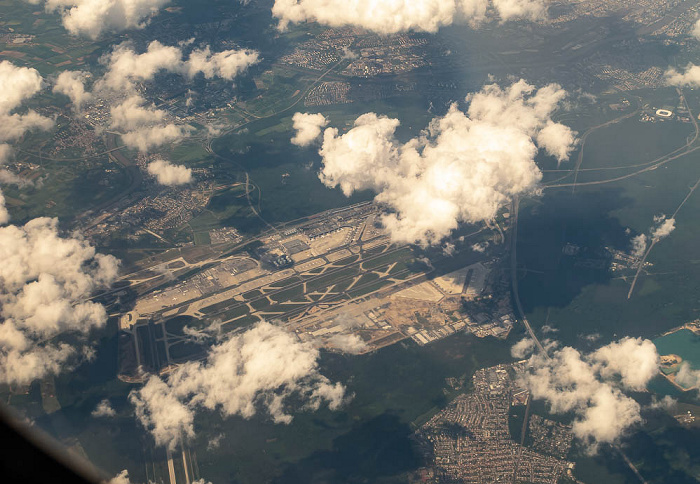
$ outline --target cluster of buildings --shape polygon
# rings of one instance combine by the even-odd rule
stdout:
[[[625,91],[649,88],[659,88],[665,86],[664,69],[657,66],[652,66],[638,72],[632,71],[618,65],[604,64],[589,64],[588,69],[592,71],[594,76],[602,81],[610,83],[616,88],[620,90]]]
[[[315,70],[325,70],[331,65],[338,62],[344,57],[350,55],[349,49],[357,37],[362,32],[359,28],[349,28],[329,29],[309,40],[297,46],[292,53],[282,57],[281,62],[290,65]]]
[[[383,36],[372,34],[356,28],[327,29],[320,35],[297,46],[294,51],[281,59],[282,63],[299,67],[316,70],[324,70],[343,59],[347,59],[349,63],[341,73],[347,76],[367,78],[383,74],[396,74],[412,70],[429,64],[426,48],[428,44],[427,38],[416,34],[404,34]]]
[[[562,458],[542,453],[514,441],[509,429],[509,416],[514,394],[523,393],[525,389],[519,388],[517,374],[525,370],[525,361],[509,365],[505,364],[479,370],[472,377],[474,391],[459,396],[418,430],[416,436],[424,451],[431,469],[429,483],[453,483],[476,484],[503,482],[544,484],[556,484],[573,465]],[[544,446],[541,440],[545,437],[537,421],[537,438],[532,441]]]
[[[555,24],[569,22],[584,17],[606,17],[616,13],[624,13],[623,19],[641,25],[649,25],[664,18],[671,10],[682,4],[684,0],[582,0],[575,2],[567,2],[567,9],[562,9],[560,14],[550,20]]]
[[[665,106],[659,109],[655,108],[643,112],[640,116],[640,122],[651,123],[671,121],[676,121],[686,123],[692,123],[692,120],[688,111],[682,104],[676,108],[669,106]]]
[[[129,225],[141,226],[154,231],[163,231],[180,226],[188,221],[208,204],[210,197],[210,191],[203,187],[195,189],[190,188],[170,189],[151,197],[144,198],[137,204],[124,210],[119,217],[122,222]]]
[[[348,96],[351,88],[350,83],[339,81],[331,81],[329,82],[323,82],[312,88],[307,94],[304,100],[305,106],[322,106],[334,104],[344,104],[353,102]]]
[[[340,73],[349,76],[366,78],[384,74],[398,74],[429,65],[426,48],[428,43],[426,38],[415,35],[402,34],[394,36],[384,37],[373,35],[360,39],[354,46],[358,51],[358,56]]]
[[[23,45],[27,45],[32,43],[35,37],[34,35],[15,32],[13,28],[7,27],[7,31],[0,32],[0,43],[2,44]]]
[[[85,155],[91,155],[97,152],[97,148],[102,145],[94,130],[81,120],[74,120],[64,129],[57,130],[53,138],[53,145],[49,155],[56,156],[65,150],[70,149],[77,149]]]
[[[402,318],[414,322],[405,328],[405,333],[420,345],[424,345],[463,330],[481,338],[489,336],[506,339],[516,321],[508,292],[499,291],[499,295],[495,299],[492,288],[495,286],[490,267],[483,263],[479,262],[440,277],[407,288],[397,293],[395,299],[404,298],[411,308],[408,314],[401,314]],[[398,300],[394,305],[399,306]]]
[[[160,238],[164,231],[177,227],[189,221],[206,207],[211,197],[211,187],[209,182],[203,182],[196,187],[178,188],[170,188],[153,195],[149,195],[141,198],[121,209],[100,218],[100,221],[85,230],[86,235],[94,241],[108,237],[113,233],[125,231],[129,233],[141,231],[154,232],[156,237]]]
[[[571,448],[574,437],[570,426],[547,419],[539,415],[533,415],[529,417],[528,428],[528,439],[531,443],[531,447],[538,452],[558,458],[562,460],[566,458]]]
[[[236,229],[229,227],[227,227],[209,230],[209,235],[211,244],[217,244],[233,242],[237,242],[243,239]]]

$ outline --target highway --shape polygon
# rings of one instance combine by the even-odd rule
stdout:
[[[635,165],[628,165],[627,168],[635,168],[639,167],[640,169],[624,175],[597,181],[581,182],[576,182],[577,174],[581,171],[582,157],[585,142],[585,138],[583,139],[579,156],[575,169],[571,171],[576,175],[573,183],[556,183],[566,178],[571,175],[566,175],[559,179],[543,185],[543,189],[571,187],[573,190],[577,186],[590,186],[606,184],[615,182],[630,178],[646,172],[654,170],[672,161],[687,155],[700,149],[700,146],[691,147],[700,137],[700,127],[682,91],[679,87],[677,91],[687,110],[694,127],[694,135],[686,140],[684,145],[668,153],[649,162]],[[618,118],[600,126],[600,127],[608,125],[621,120]],[[614,167],[614,169],[623,169],[626,167]]]
[[[511,272],[512,292],[518,314],[526,329],[530,337],[535,343],[540,353],[548,359],[550,358],[546,350],[537,337],[525,315],[519,295],[518,285],[517,262],[517,232],[519,212],[519,206],[520,200],[517,196],[513,201],[511,214],[511,252],[510,256],[511,268]]]
[[[547,360],[552,360],[536,335],[525,315],[519,295],[518,289],[517,258],[517,231],[519,212],[519,204],[520,200],[517,196],[513,202],[512,206],[511,225],[511,275],[513,296],[518,314],[526,329],[530,337],[534,342],[539,351]],[[619,445],[614,445],[614,447],[620,454],[625,462],[633,473],[643,484],[647,484],[647,482],[627,456]],[[519,454],[518,461],[521,458]]]

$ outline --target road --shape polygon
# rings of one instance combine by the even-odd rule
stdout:
[[[540,353],[548,359],[550,358],[546,350],[537,337],[528,320],[524,312],[519,295],[517,267],[517,234],[520,198],[516,197],[513,202],[513,207],[511,213],[511,252],[510,256],[512,289],[513,296],[518,313],[518,315],[523,323],[530,337],[535,343]]]
[[[590,134],[602,128],[615,124],[638,114],[641,108],[641,99],[637,99],[638,106],[636,110],[632,112],[609,121],[590,128],[581,136],[580,143],[581,145],[574,171],[574,177],[572,189],[573,194],[575,191],[576,185],[580,168],[583,162],[583,158],[585,145],[587,139]]]
[[[525,315],[518,292],[517,261],[517,232],[519,212],[519,199],[517,196],[513,202],[513,206],[511,220],[511,270],[512,288],[513,296],[518,314],[522,321],[529,335],[542,355],[549,361],[551,358],[537,337]],[[627,456],[619,445],[613,446],[620,454],[627,465],[643,484],[647,484],[647,482]]]
[[[566,178],[566,176],[548,184],[544,184],[543,189],[552,188],[558,188],[582,186],[590,186],[606,184],[615,182],[630,178],[646,172],[654,170],[674,160],[687,155],[700,149],[700,146],[692,147],[700,137],[700,127],[683,94],[682,90],[678,87],[677,91],[687,110],[694,127],[694,134],[691,138],[687,139],[684,145],[656,159],[646,163],[635,165],[629,165],[629,168],[642,167],[638,170],[624,175],[603,180],[579,183],[575,181],[571,183],[556,184],[556,182]],[[577,162],[575,173],[580,172],[580,163]],[[579,160],[582,162],[581,152],[584,150],[582,145]]]

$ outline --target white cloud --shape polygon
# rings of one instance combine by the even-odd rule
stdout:
[[[658,373],[659,359],[656,347],[652,341],[639,338],[625,338],[619,341],[611,343],[599,349],[592,354],[591,358],[600,365],[599,374],[605,379],[611,379],[619,375],[622,385],[626,388],[640,391],[646,388],[647,383]]]
[[[153,105],[144,107],[146,100],[137,95],[132,95],[120,104],[111,108],[111,129],[121,129],[129,131],[137,129],[145,125],[155,124],[163,121],[166,115],[165,111],[156,109]]]
[[[134,82],[150,80],[160,71],[180,74],[192,78],[200,72],[208,79],[216,77],[230,80],[246,71],[248,67],[258,62],[260,56],[256,51],[232,49],[212,54],[209,46],[193,50],[190,54],[187,61],[183,61],[183,52],[181,46],[166,46],[157,41],[152,41],[148,46],[146,52],[139,54],[134,51],[132,45],[127,42],[120,44],[109,54],[102,58],[101,62],[107,66],[107,72],[97,84],[98,89],[111,89],[116,91],[132,89]]]
[[[514,358],[521,359],[526,357],[534,352],[535,346],[535,342],[530,338],[524,338],[511,347],[511,354]]]
[[[411,30],[416,31],[436,32],[440,27],[458,23],[468,23],[475,26],[483,22],[498,18],[503,21],[519,19],[536,20],[546,18],[546,9],[543,0],[356,0],[351,2],[340,0],[275,0],[272,10],[273,16],[279,19],[279,28],[284,29],[291,23],[313,21],[334,27],[349,25],[360,27],[383,34],[389,34]]]
[[[291,143],[301,147],[309,146],[311,144],[320,136],[322,128],[328,125],[328,121],[321,113],[313,114],[296,112],[293,117],[293,128],[296,132],[296,135],[291,139]]]
[[[122,470],[118,475],[106,482],[106,484],[132,484],[129,478],[128,470]]]
[[[475,252],[482,253],[484,253],[488,246],[488,242],[482,242],[480,243],[476,243],[471,245],[471,249]]]
[[[28,383],[47,374],[54,374],[72,360],[90,356],[89,346],[78,341],[75,345],[54,341],[55,337],[65,332],[77,335],[79,340],[92,330],[105,324],[107,316],[103,306],[85,299],[93,290],[109,286],[116,278],[119,263],[115,258],[98,254],[86,241],[76,234],[66,237],[59,235],[57,219],[37,218],[20,227],[12,225],[0,228],[0,297],[0,315],[3,321],[0,325],[0,381],[4,383]]]
[[[24,67],[18,67],[8,61],[0,61],[0,103],[0,142],[9,141],[19,138],[28,131],[35,129],[48,130],[53,126],[53,120],[43,116],[29,109],[25,114],[11,113],[26,100],[38,93],[43,87],[43,79],[36,69]]]
[[[696,87],[700,86],[700,66],[689,63],[683,70],[679,71],[674,68],[669,68],[665,73],[666,83],[671,86],[687,87]]]
[[[692,30],[691,31],[691,35],[697,39],[700,40],[700,20],[698,20],[694,25]]]
[[[466,113],[453,104],[445,116],[435,118],[421,135],[405,143],[399,142],[394,135],[400,121],[372,113],[361,115],[349,131],[341,136],[336,128],[325,129],[320,154],[324,162],[319,178],[329,187],[339,186],[346,196],[358,190],[372,189],[378,193],[376,201],[388,206],[393,212],[383,216],[383,222],[395,241],[425,245],[438,243],[461,223],[473,223],[492,220],[500,209],[518,195],[535,194],[543,175],[533,160],[538,152],[538,137],[543,129],[552,129],[551,116],[567,95],[558,85],[548,85],[538,90],[521,80],[504,89],[494,84],[467,98],[470,104]],[[569,133],[557,144],[547,137],[547,145],[541,147],[550,154],[557,156],[571,152],[574,133],[562,124],[557,130]]]
[[[122,140],[127,147],[137,149],[142,152],[147,152],[154,148],[161,146],[168,143],[174,143],[180,140],[188,134],[189,130],[187,127],[183,127],[172,124],[143,128],[136,131],[129,132],[121,136]]]
[[[173,448],[182,440],[194,436],[194,414],[196,409],[219,410],[223,416],[238,415],[244,418],[251,418],[263,407],[276,423],[289,423],[292,419],[286,408],[288,399],[295,395],[295,401],[304,401],[304,408],[315,410],[325,401],[331,409],[337,409],[344,401],[345,389],[340,383],[333,384],[318,371],[318,350],[309,344],[299,342],[295,335],[269,323],[261,322],[248,331],[232,335],[225,341],[211,347],[205,362],[187,362],[172,372],[166,382],[155,376],[151,377],[143,388],[130,394],[130,399],[135,406],[137,416],[144,427],[150,430],[158,445],[166,445]]]
[[[675,218],[665,218],[665,216],[659,216],[655,218],[656,226],[652,228],[651,235],[651,239],[653,242],[657,242],[671,234],[675,229]]]
[[[570,154],[576,143],[575,133],[568,127],[558,123],[549,122],[537,135],[537,143],[540,148],[544,149],[547,153],[556,158],[559,163],[568,159]]]
[[[13,173],[3,168],[12,153],[12,147],[5,142],[18,139],[29,131],[37,129],[42,130],[49,130],[54,124],[52,119],[45,117],[30,109],[23,114],[12,113],[21,106],[23,102],[37,94],[43,88],[43,79],[36,69],[24,67],[18,67],[8,61],[0,61],[0,113],[0,183],[10,183],[20,185],[27,183]],[[0,192],[0,225],[8,224],[10,218],[5,203],[5,197]]]
[[[682,362],[678,372],[674,380],[679,384],[686,388],[698,388],[700,385],[700,370],[693,370],[687,362]]]
[[[57,78],[54,85],[53,92],[66,95],[72,102],[75,110],[79,112],[84,104],[88,102],[92,99],[92,94],[86,91],[84,84],[89,73],[82,71],[63,71]]]
[[[246,50],[228,50],[212,54],[209,47],[192,51],[187,61],[183,61],[183,48],[186,44],[175,46],[166,46],[157,41],[152,41],[143,53],[136,53],[130,43],[126,42],[115,47],[112,52],[102,57],[101,61],[106,67],[106,73],[95,83],[94,92],[104,97],[127,94],[127,98],[111,109],[111,128],[126,131],[121,134],[122,140],[127,146],[145,152],[167,143],[177,142],[191,132],[191,127],[166,122],[167,113],[152,106],[146,105],[146,100],[136,91],[136,83],[152,80],[160,71],[178,74],[191,78],[201,71],[206,78],[219,77],[230,81],[257,61],[259,56],[257,52]]]
[[[148,46],[146,52],[139,54],[134,51],[130,43],[125,42],[114,48],[112,52],[102,57],[100,61],[107,66],[107,72],[96,84],[96,89],[110,89],[116,91],[122,91],[132,88],[134,82],[150,80],[160,71],[176,71],[182,68],[182,50],[178,47],[164,45],[157,41],[153,41]]]
[[[221,433],[210,439],[207,445],[207,450],[211,450],[219,448],[222,440],[223,440],[225,434]]]
[[[8,223],[10,219],[10,216],[8,211],[6,207],[6,201],[3,193],[0,190],[0,225],[4,225]]]
[[[4,168],[3,166],[11,157],[13,153],[12,146],[6,143],[0,143],[0,184],[14,184],[20,187],[32,183],[20,177],[16,174]],[[0,220],[0,225],[7,223]]]
[[[191,169],[180,165],[174,165],[164,160],[156,160],[148,164],[147,169],[148,173],[156,178],[159,184],[170,186],[176,186],[191,183],[193,178]]]
[[[36,69],[16,66],[10,62],[5,60],[0,62],[0,82],[3,88],[0,92],[0,113],[8,113],[21,105],[23,101],[33,96],[41,90],[43,82],[42,78]]]
[[[135,408],[136,415],[141,424],[151,432],[158,446],[167,446],[173,449],[184,439],[188,439],[194,437],[194,410],[182,401],[186,395],[182,395],[174,385],[165,382],[156,376],[152,376],[142,388],[137,391],[131,391],[130,400]]]
[[[13,151],[11,146],[8,144],[4,143],[0,143],[0,165],[4,164],[11,156]]]
[[[168,143],[174,143],[179,141],[189,133],[190,128],[186,126],[179,126],[172,123],[165,123],[166,112],[158,109],[153,106],[146,106],[143,98],[138,95],[132,95],[120,104],[111,108],[111,128],[126,131],[120,135],[126,146],[145,152]]]
[[[116,411],[112,407],[108,399],[102,399],[98,404],[95,409],[91,412],[91,416],[95,418],[104,417],[113,417],[116,415]]]
[[[647,238],[645,234],[640,234],[632,238],[631,242],[632,246],[632,255],[639,258],[643,257],[646,251],[647,247]]]
[[[582,355],[575,349],[568,347],[554,350],[552,358],[548,359],[537,353],[530,358],[530,371],[523,376],[523,382],[530,391],[535,399],[545,399],[553,413],[575,412],[576,417],[573,426],[573,433],[586,444],[591,452],[595,452],[600,443],[613,443],[631,426],[641,421],[640,406],[632,399],[624,394],[621,390],[642,390],[658,372],[658,355],[652,341],[637,338],[625,338],[601,348],[589,355]]]
[[[170,0],[46,0],[45,9],[49,12],[57,12],[61,15],[64,28],[74,35],[84,36],[95,39],[108,32],[117,32],[129,29],[140,29],[146,26],[152,17],[157,14],[162,7],[168,4]],[[42,0],[27,0],[31,3],[40,4]]]
[[[192,51],[188,59],[183,65],[183,70],[186,76],[193,78],[196,74],[201,72],[207,79],[218,77],[228,80],[232,80],[240,74],[246,71],[249,66],[258,62],[259,56],[258,52],[247,50],[228,50],[212,54],[208,45],[205,48]]]
[[[338,334],[328,338],[328,342],[333,347],[343,352],[353,354],[358,354],[368,351],[368,346],[362,339],[362,338],[355,334]]]
[[[653,409],[662,409],[668,411],[672,410],[677,403],[677,400],[668,395],[664,396],[663,398],[659,399],[654,395],[652,395],[652,400],[650,406]]]

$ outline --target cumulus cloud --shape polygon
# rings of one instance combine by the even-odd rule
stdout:
[[[259,56],[258,52],[247,50],[228,50],[212,54],[208,45],[202,49],[195,49],[190,54],[188,60],[183,60],[183,53],[182,46],[168,46],[153,40],[148,46],[146,51],[140,54],[135,52],[132,45],[127,42],[120,44],[109,54],[102,58],[101,62],[107,66],[107,71],[104,76],[97,84],[99,89],[127,90],[132,88],[134,82],[150,80],[159,72],[167,72],[179,74],[191,78],[201,72],[207,79],[217,77],[230,80],[242,73],[250,66],[258,62]]]
[[[0,184],[14,184],[21,187],[30,183],[32,183],[20,177],[16,174],[8,170],[3,166],[11,157],[13,153],[12,146],[6,143],[0,143]],[[7,222],[0,222],[0,224]]]
[[[524,338],[511,347],[511,355],[515,358],[520,359],[524,358],[533,353],[535,346],[535,342],[530,338]]]
[[[231,80],[240,74],[246,71],[249,66],[258,62],[260,56],[257,52],[249,50],[228,50],[212,54],[208,45],[205,48],[192,51],[187,61],[183,63],[183,70],[186,76],[192,78],[201,72],[207,79],[218,77],[228,80]]]
[[[0,190],[0,225],[4,225],[8,223],[10,219],[10,216],[8,211],[6,207],[6,203],[4,195]]]
[[[130,394],[130,400],[134,406],[137,418],[143,426],[151,432],[157,445],[170,447],[173,451],[178,443],[194,436],[194,410],[181,400],[183,396],[176,389],[156,376],[152,376],[141,389]]]
[[[690,63],[685,68],[680,71],[674,68],[670,68],[665,73],[666,83],[671,86],[688,87],[696,87],[700,86],[700,66]]]
[[[0,92],[0,112],[7,113],[20,106],[23,101],[33,96],[41,89],[43,81],[42,78],[36,69],[23,67],[18,67],[8,61],[2,61],[0,64],[0,80],[4,88]]]
[[[632,399],[624,394],[622,390],[642,390],[658,371],[659,358],[655,347],[651,341],[638,338],[625,338],[601,348],[587,356],[570,347],[556,349],[551,359],[536,353],[530,359],[530,370],[523,377],[523,382],[535,398],[545,400],[553,413],[575,412],[576,418],[573,424],[573,433],[586,444],[591,452],[595,452],[600,443],[614,443],[631,426],[641,421],[640,406]]]
[[[12,155],[13,149],[12,151],[12,147],[8,144],[4,143],[0,143],[0,165],[4,164],[7,160],[9,160]]]
[[[114,257],[98,254],[80,235],[60,236],[57,219],[37,218],[22,226],[11,225],[0,228],[0,260],[4,261],[0,268],[0,315],[3,321],[0,325],[0,382],[25,384],[49,374],[56,374],[67,364],[76,359],[90,356],[90,346],[80,342],[92,329],[104,326],[107,318],[105,310],[101,305],[85,299],[95,290],[109,286],[117,276],[118,262]],[[77,336],[78,342],[70,345],[54,339],[65,331]]]
[[[118,475],[106,482],[106,484],[131,484],[130,478],[129,477],[128,470],[122,470]]]
[[[53,92],[65,95],[70,99],[76,111],[80,111],[83,105],[92,99],[92,94],[86,91],[84,83],[89,73],[82,71],[63,71],[56,80],[53,88]]]
[[[543,149],[552,156],[556,158],[559,163],[568,159],[571,152],[576,143],[575,133],[568,127],[558,123],[548,122],[546,126],[537,134],[537,143],[539,147]]]
[[[632,255],[639,258],[643,257],[644,253],[646,252],[647,244],[647,238],[645,234],[640,234],[632,238],[631,242],[632,246]]]
[[[591,355],[592,359],[600,365],[600,374],[603,379],[609,380],[619,376],[622,386],[629,389],[640,391],[644,389],[649,381],[658,373],[659,359],[656,347],[652,341],[638,338],[625,338],[617,342],[614,342],[600,348]]]
[[[667,218],[664,216],[656,216],[655,219],[655,225],[652,229],[651,234],[651,239],[653,242],[657,242],[671,234],[675,229],[675,218]]]
[[[121,136],[122,140],[127,147],[137,149],[142,152],[147,152],[162,145],[179,141],[189,133],[189,128],[171,124],[166,124],[168,125],[147,127],[126,133]]]
[[[694,25],[691,31],[691,35],[697,39],[700,40],[700,20],[698,20]]]
[[[48,130],[53,126],[53,120],[30,110],[23,114],[13,113],[24,101],[32,97],[42,89],[43,79],[36,69],[24,67],[18,67],[8,61],[0,61],[0,101],[0,142],[15,140],[31,130],[37,129]]]
[[[311,144],[321,135],[321,129],[328,125],[328,121],[321,113],[313,114],[296,112],[293,117],[293,128],[296,132],[296,135],[291,139],[291,143],[301,147],[309,146]]]
[[[351,2],[340,0],[275,0],[272,10],[273,16],[279,19],[279,28],[284,29],[291,23],[313,21],[333,27],[338,27],[347,25],[359,27],[383,34],[391,34],[410,30],[417,31],[435,32],[441,27],[457,23],[468,23],[475,26],[489,20],[498,19],[502,21],[521,19],[538,20],[546,17],[546,9],[543,0],[358,0]]]
[[[393,212],[383,215],[382,221],[395,241],[426,245],[438,243],[461,224],[493,220],[499,210],[514,197],[538,192],[542,174],[534,161],[538,151],[540,133],[554,124],[551,117],[566,96],[566,92],[554,84],[537,89],[521,80],[504,89],[495,84],[486,86],[479,92],[468,97],[469,107],[465,113],[454,103],[443,117],[435,118],[421,135],[402,144],[394,135],[400,121],[370,112],[357,118],[352,129],[341,136],[336,128],[325,129],[320,154],[324,163],[319,177],[328,188],[339,186],[347,197],[357,190],[371,189],[377,192],[376,201],[388,207]],[[544,151],[553,156],[567,156],[573,147],[574,133],[564,125],[557,129],[570,134],[560,138],[557,145],[548,135]]]
[[[328,343],[333,347],[343,352],[353,354],[358,354],[368,351],[368,346],[358,335],[352,334],[338,334],[328,338]]]
[[[173,448],[180,442],[194,436],[194,414],[197,408],[220,411],[223,416],[239,415],[249,419],[262,409],[277,423],[289,423],[293,419],[287,408],[287,402],[293,395],[296,401],[303,401],[306,409],[316,410],[325,401],[331,409],[337,409],[345,399],[345,388],[339,383],[333,384],[319,372],[317,360],[319,356],[318,350],[308,343],[302,343],[292,334],[281,328],[262,321],[246,332],[232,335],[226,340],[211,347],[205,361],[189,362],[180,366],[169,375],[167,382],[153,375],[142,388],[129,394],[138,419],[153,435],[157,444]]]
[[[149,174],[155,177],[159,184],[170,186],[176,186],[191,183],[193,178],[191,169],[180,165],[174,165],[164,160],[155,160],[146,167]]]
[[[46,0],[45,9],[49,12],[57,12],[61,15],[64,28],[74,35],[84,36],[95,39],[108,32],[117,32],[129,29],[140,29],[146,26],[152,17],[157,14],[164,5],[168,4],[170,0]],[[27,0],[33,4],[41,4],[42,0]]]
[[[654,395],[652,395],[652,400],[650,406],[653,409],[660,409],[668,411],[672,410],[677,403],[677,400],[668,395],[664,396],[663,398],[659,399]]]
[[[107,73],[95,84],[98,89],[110,89],[116,91],[126,90],[133,87],[134,82],[153,79],[159,71],[179,70],[182,63],[182,50],[178,47],[164,45],[157,41],[153,41],[148,46],[146,51],[140,54],[136,53],[130,43],[125,42],[115,47],[112,51],[101,58],[101,62],[107,66]]]
[[[120,104],[112,107],[110,110],[111,114],[111,129],[122,129],[128,131],[136,129],[145,125],[158,123],[163,121],[166,115],[165,111],[156,109],[155,106],[144,106],[146,101],[141,97],[137,95],[132,95]]]
[[[121,135],[122,140],[127,147],[137,149],[142,152],[147,152],[154,148],[161,146],[167,143],[173,143],[179,141],[189,133],[189,127],[165,122],[166,112],[158,109],[154,106],[145,105],[146,101],[141,96],[134,94],[118,105],[111,108],[111,128],[123,131]]]
[[[682,386],[686,388],[696,388],[700,387],[700,370],[694,370],[687,362],[683,362],[680,367],[678,373],[676,374],[675,381]]]
[[[471,245],[471,248],[474,252],[483,253],[485,252],[488,246],[488,242],[483,242],[481,243],[476,243]]]
[[[108,399],[102,399],[98,404],[95,409],[91,412],[91,416],[95,418],[104,417],[113,417],[116,415],[116,411],[112,408],[111,404]]]
[[[176,142],[189,134],[192,128],[188,126],[180,126],[166,121],[166,112],[146,103],[145,99],[136,91],[136,83],[152,80],[160,72],[169,72],[191,78],[201,72],[206,78],[219,77],[230,81],[258,61],[258,52],[246,50],[228,50],[212,54],[209,47],[192,51],[187,61],[183,60],[183,48],[188,45],[168,46],[153,40],[142,54],[135,52],[132,45],[127,42],[120,44],[99,60],[106,66],[106,73],[94,83],[94,93],[106,97],[113,97],[115,93],[128,96],[122,102],[111,109],[111,128],[121,130],[122,141],[129,147],[145,152],[168,143]]]

